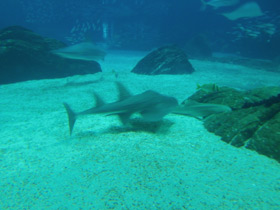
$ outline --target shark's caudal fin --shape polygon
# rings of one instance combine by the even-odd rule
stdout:
[[[68,116],[69,124],[69,128],[70,134],[71,136],[72,132],[76,119],[76,115],[75,113],[70,107],[67,103],[63,103],[64,106],[67,112]]]

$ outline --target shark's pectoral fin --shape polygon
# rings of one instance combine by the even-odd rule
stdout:
[[[153,109],[149,109],[151,110],[145,110],[140,113],[143,119],[143,120],[148,121],[158,121],[162,119],[167,113],[163,112],[159,111],[161,110]]]
[[[70,134],[71,136],[73,129],[76,119],[76,114],[74,112],[67,103],[63,103],[64,106],[67,112],[69,124],[69,128]]]
[[[133,114],[129,112],[124,112],[126,113],[122,113],[118,114],[119,117],[122,123],[122,124],[126,125],[127,124],[129,120],[131,115]]]
[[[134,113],[128,112],[124,112],[120,113],[112,113],[106,114],[106,116],[117,115],[118,115],[119,119],[121,120],[122,124],[125,124],[123,125],[127,124],[130,118],[130,116]]]

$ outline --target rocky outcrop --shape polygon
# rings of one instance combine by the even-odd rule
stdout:
[[[18,26],[14,26],[0,30],[0,84],[12,83],[21,81],[52,78],[58,78],[70,76],[78,74],[81,75],[95,73],[101,71],[100,65],[94,61],[84,61],[67,59],[59,57],[49,52],[52,50],[66,46],[64,43],[51,39],[43,37],[27,29]]]
[[[236,147],[245,147],[256,151],[262,154],[275,159],[280,162],[280,87],[266,87],[243,92],[235,90],[230,88],[222,87],[218,92],[208,93],[201,91],[199,91],[189,98],[204,103],[214,103],[226,105],[231,107],[234,111],[224,113],[214,114],[204,119],[204,126],[211,132],[222,137],[222,140]]]
[[[187,56],[182,49],[179,48],[175,46],[167,46],[158,49],[150,53],[137,63],[137,65],[133,68],[132,73],[151,75],[166,74],[190,74],[194,72],[194,69],[188,60]]]
[[[188,57],[196,59],[208,59],[212,57],[212,51],[209,42],[206,37],[205,35],[199,34],[188,41],[184,47],[184,49]]]

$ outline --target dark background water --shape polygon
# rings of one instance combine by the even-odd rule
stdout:
[[[87,39],[96,42],[102,43],[112,49],[147,50],[167,44],[175,44],[183,46],[191,39],[199,35],[203,35],[213,50],[232,53],[238,53],[245,56],[273,59],[280,55],[280,0],[255,0],[266,14],[262,17],[230,21],[219,13],[231,11],[237,8],[244,3],[249,1],[245,0],[241,0],[239,4],[231,7],[226,7],[215,10],[209,6],[205,10],[201,10],[201,2],[198,0],[178,0],[174,1],[168,0],[82,0],[76,1],[72,0],[4,0],[0,2],[0,28],[15,25],[23,26],[32,30],[39,34],[61,40],[69,44],[77,43]],[[258,26],[267,24],[268,23],[272,24],[276,31],[271,35]],[[248,32],[259,33],[256,38]],[[246,29],[246,31],[239,29],[241,28]]]

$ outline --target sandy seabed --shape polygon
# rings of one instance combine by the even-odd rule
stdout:
[[[114,81],[120,81],[134,94],[150,89],[175,97],[181,102],[196,91],[196,84],[215,83],[221,86],[225,85],[243,90],[265,86],[280,85],[280,74],[247,68],[231,64],[225,64],[203,61],[191,60],[196,72],[190,75],[163,75],[155,76],[137,75],[129,72],[144,54],[132,52],[114,52],[109,54],[105,62],[101,63],[104,72],[92,75],[78,76],[61,79],[32,81],[0,86],[0,209],[146,209],[195,209],[257,209],[280,210],[280,164],[273,160],[243,148],[236,148],[225,143],[217,136],[208,132],[203,126],[203,122],[193,118],[171,114],[167,115],[161,123],[142,123],[136,115],[132,122],[133,127],[123,127],[116,116],[95,115],[82,117],[77,120],[72,136],[69,136],[67,116],[62,103],[67,101],[74,110],[79,111],[92,107],[94,103],[92,95],[93,91],[98,92],[106,102],[113,102],[118,98]]]

